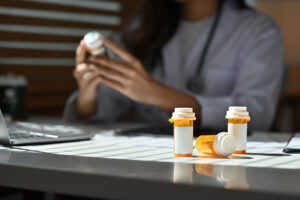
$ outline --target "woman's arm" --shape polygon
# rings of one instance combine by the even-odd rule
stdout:
[[[156,106],[160,108],[165,111],[169,112],[169,113],[173,112],[175,107],[192,107],[196,113],[197,119],[200,123],[200,118],[201,108],[195,97],[192,96],[185,93],[166,86],[162,84],[155,81],[154,81],[150,90],[152,90],[151,95],[149,99],[149,104]]]

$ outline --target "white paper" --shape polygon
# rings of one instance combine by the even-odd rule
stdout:
[[[282,151],[286,144],[286,142],[262,142],[256,141],[247,143],[248,149],[246,155],[233,155],[228,158],[213,158],[199,154],[194,148],[194,157],[188,158],[174,158],[174,140],[172,136],[159,137],[151,136],[121,136],[107,133],[96,135],[92,140],[52,144],[25,146],[20,146],[17,148],[23,148],[24,150],[45,152],[62,155],[68,155],[89,157],[98,158],[121,159],[145,161],[166,162],[180,163],[209,164],[232,166],[264,167],[292,169],[300,169],[300,154],[284,154]],[[300,141],[297,139],[293,145],[299,145]]]

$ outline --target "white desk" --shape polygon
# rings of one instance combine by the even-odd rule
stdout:
[[[53,144],[26,146],[20,147],[26,150],[30,150],[35,151],[60,155],[68,155],[84,157],[131,160],[144,161],[179,163],[206,164],[214,164],[230,166],[262,167],[288,169],[300,169],[300,154],[285,154],[282,151],[290,135],[283,136],[276,134],[270,134],[267,136],[257,133],[249,138],[247,150],[248,154],[246,155],[233,155],[228,158],[211,158],[211,157],[198,154],[195,148],[193,158],[175,158],[173,153],[173,138],[169,136],[158,136],[143,134],[145,135],[119,135],[109,131],[105,131],[101,134],[96,135],[94,139],[90,141],[85,141]]]
[[[18,150],[4,149],[0,150],[0,185],[10,187],[50,192],[101,198],[130,199],[180,199],[205,197],[211,199],[242,199],[283,199],[298,199],[300,195],[300,188],[299,184],[300,176],[300,155],[290,155],[282,153],[282,149],[291,134],[256,133],[249,138],[249,155],[235,155],[228,159],[205,158],[201,155],[193,158],[173,158],[172,137],[147,135],[139,136],[132,136],[116,135],[106,132],[93,140],[60,144],[52,144],[40,146],[27,146],[26,149],[47,152],[45,153],[35,153]]]

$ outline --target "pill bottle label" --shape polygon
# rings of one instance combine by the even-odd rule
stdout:
[[[179,127],[175,126],[174,129],[174,141],[175,155],[178,154],[183,154],[192,155],[193,151],[193,127]]]
[[[245,152],[246,154],[247,144],[247,123],[243,124],[238,124],[228,123],[228,133],[234,136],[237,141],[237,145],[236,152]]]

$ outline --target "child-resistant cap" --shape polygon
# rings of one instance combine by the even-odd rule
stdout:
[[[229,111],[242,112],[246,112],[247,111],[247,107],[242,106],[244,107],[240,106],[230,106],[229,109]]]
[[[235,138],[231,135],[226,132],[220,132],[216,137],[214,143],[214,148],[216,153],[221,156],[229,156],[235,152],[237,146],[237,142]]]
[[[249,117],[249,112],[247,111],[247,107],[246,107],[230,106],[228,111],[226,112],[226,116],[227,120],[229,118],[249,118],[250,116]]]
[[[175,110],[172,114],[172,118],[170,119],[177,120],[196,120],[195,113],[193,112],[193,108],[175,108]]]

